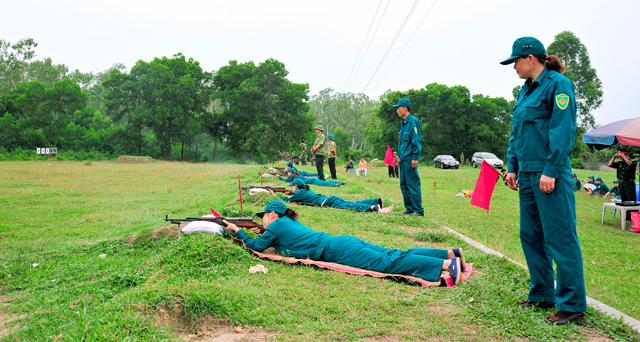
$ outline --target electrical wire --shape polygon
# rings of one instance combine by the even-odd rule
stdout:
[[[396,58],[376,85],[371,91],[372,94],[375,89],[376,89],[391,69],[400,56],[403,52],[420,27],[431,11],[437,1],[438,0],[434,0],[433,4],[431,6],[409,39]]]
[[[347,80],[343,89],[343,93],[349,82],[349,81],[357,64],[358,60],[359,59],[368,37],[371,29],[375,21],[378,12],[383,0],[380,0],[379,6],[378,7],[374,15],[374,17],[371,23],[362,45],[358,55]],[[376,31],[377,33],[377,28]]]
[[[365,87],[362,92],[364,93],[375,76],[383,63],[385,61],[391,50],[397,41],[399,37],[406,25],[412,15],[420,0],[416,0],[413,5],[404,21],[399,29],[390,45],[382,59],[378,65],[372,76]]]
[[[375,31],[362,59],[351,82],[351,83],[347,89],[347,91],[349,91],[354,82],[368,52],[376,35],[387,9],[390,2],[390,0],[388,0],[384,10],[381,16]]]

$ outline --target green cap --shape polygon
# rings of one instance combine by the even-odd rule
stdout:
[[[322,125],[318,125],[314,128],[317,130],[325,131],[324,130]]]
[[[334,140],[334,136],[332,134],[328,134],[327,136],[327,140],[328,139]]]
[[[591,175],[587,178],[592,179],[594,179],[594,177],[595,176]]]
[[[499,63],[503,65],[507,65],[513,63],[517,58],[527,56],[530,54],[533,55],[545,55],[545,48],[543,44],[537,39],[532,37],[520,37],[513,43],[511,56]]]
[[[613,181],[613,183],[617,183],[621,182],[617,179]]]
[[[598,177],[594,180],[597,181],[601,181],[602,183],[602,178],[600,177]]]
[[[409,99],[405,98],[401,98],[396,105],[393,105],[394,109],[395,108],[402,106],[407,107],[411,107],[411,102]]]
[[[302,179],[298,178],[297,178],[293,180],[291,184],[289,184],[290,186],[294,185],[299,187],[304,185],[305,183]]]
[[[284,215],[287,209],[287,206],[282,202],[278,200],[273,200],[269,202],[268,202],[265,208],[262,212],[257,213],[256,216],[262,218],[265,213],[270,212],[276,212],[282,215]]]
[[[286,163],[286,166],[293,166],[293,162],[290,161]]]

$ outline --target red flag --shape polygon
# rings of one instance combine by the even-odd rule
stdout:
[[[474,205],[481,208],[486,209],[488,214],[492,194],[498,177],[500,177],[500,173],[484,160],[483,160],[480,173],[475,187],[471,201],[471,205]]]
[[[394,156],[392,150],[388,144],[387,146],[387,151],[384,159],[384,163],[390,166],[395,166],[394,160]]]
[[[221,217],[221,215],[219,214],[211,208],[210,207],[211,213],[212,211],[213,216],[217,217]]]

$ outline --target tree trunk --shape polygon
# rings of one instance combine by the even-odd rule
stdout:
[[[184,161],[184,140],[182,140],[181,143],[181,161]]]
[[[216,158],[217,150],[217,144],[218,142],[216,138],[214,141],[214,145],[213,160],[217,159]]]

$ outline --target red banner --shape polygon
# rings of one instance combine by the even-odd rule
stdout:
[[[500,173],[484,160],[481,165],[481,169],[473,194],[471,201],[471,205],[486,209],[488,214],[492,194],[496,184],[497,179],[500,177]]]
[[[386,155],[384,159],[384,163],[390,166],[395,166],[394,160],[394,156],[392,150],[388,144],[387,146],[387,150]]]

